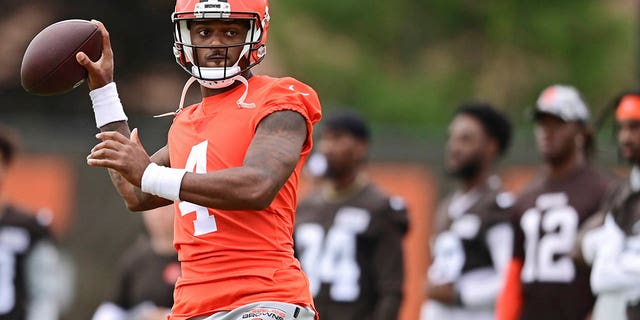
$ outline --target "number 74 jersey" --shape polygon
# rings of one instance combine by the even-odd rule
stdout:
[[[402,292],[403,268],[402,240],[407,227],[406,210],[402,199],[386,196],[376,187],[369,184],[347,196],[343,195],[339,198],[331,199],[319,190],[301,202],[296,213],[295,242],[295,251],[308,278],[316,307],[320,314],[321,318],[337,320],[358,319],[370,319],[369,314],[385,313],[390,315],[389,319],[397,317],[397,305],[388,310],[375,310],[387,296],[395,296],[399,298]]]
[[[520,275],[524,297],[521,319],[584,319],[593,304],[594,300],[589,284],[589,269],[585,266],[574,263],[571,253],[575,245],[577,234],[581,224],[599,210],[612,182],[612,178],[587,165],[563,178],[555,179],[541,178],[532,182],[519,197],[514,206],[514,259],[524,262]]]

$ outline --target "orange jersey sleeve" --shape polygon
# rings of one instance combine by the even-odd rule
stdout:
[[[518,320],[522,306],[522,291],[521,278],[520,274],[523,266],[523,262],[515,257],[508,266],[505,275],[506,277],[504,286],[498,298],[496,305],[496,320]]]
[[[184,168],[189,172],[203,173],[241,166],[247,149],[261,120],[273,112],[291,110],[300,113],[307,123],[307,139],[303,148],[296,168],[268,208],[259,211],[223,210],[208,208],[184,201],[176,204],[175,234],[174,241],[182,266],[182,276],[176,285],[175,298],[171,319],[182,319],[234,308],[249,303],[260,301],[278,301],[313,306],[307,280],[293,254],[293,242],[292,238],[295,210],[297,203],[297,187],[301,169],[312,147],[313,125],[321,119],[320,103],[316,94],[311,88],[292,78],[279,79],[262,76],[254,76],[249,79],[248,93],[245,102],[255,104],[254,108],[239,107],[236,102],[243,92],[245,86],[239,86],[227,92],[206,98],[200,103],[184,109],[177,115],[169,131],[168,142],[171,166],[175,168]]]

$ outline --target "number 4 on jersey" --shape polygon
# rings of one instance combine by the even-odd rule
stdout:
[[[179,205],[181,216],[184,216],[194,212],[196,213],[196,218],[193,222],[194,226],[194,236],[198,236],[217,231],[217,224],[214,216],[210,216],[207,208],[202,206],[185,201],[181,201]],[[197,145],[193,146],[187,160],[185,168],[188,172],[201,173],[207,173],[207,153],[208,141],[205,140]]]

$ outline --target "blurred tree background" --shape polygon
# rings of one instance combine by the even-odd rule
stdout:
[[[588,0],[542,1],[484,1],[462,0],[396,1],[342,1],[309,0],[305,1],[282,1],[282,20],[274,13],[275,46],[282,52],[297,52],[283,59],[288,69],[314,83],[329,106],[350,105],[358,107],[376,121],[399,123],[413,126],[438,125],[449,120],[450,110],[462,100],[475,99],[490,101],[517,118],[526,106],[532,106],[538,93],[547,85],[558,82],[572,84],[581,90],[589,103],[597,109],[617,91],[633,86],[638,75],[636,60],[637,34],[635,19],[637,11],[632,2]]]
[[[514,147],[507,157],[507,163],[535,162],[528,115],[540,91],[552,83],[572,84],[581,91],[594,114],[600,113],[615,94],[638,86],[640,72],[638,64],[639,8],[635,0],[486,0],[406,0],[384,1],[343,0],[272,0],[269,54],[257,72],[280,76],[292,75],[318,90],[326,114],[343,107],[356,108],[374,124],[373,160],[419,161],[437,170],[440,165],[447,124],[455,107],[462,102],[472,100],[489,101],[509,114],[518,129]],[[111,279],[113,262],[123,247],[142,229],[138,216],[118,214],[126,211],[103,170],[86,167],[84,160],[95,141],[91,138],[96,131],[85,86],[61,96],[39,97],[27,94],[21,87],[19,74],[22,55],[32,37],[46,26],[56,21],[73,18],[98,19],[105,23],[110,32],[115,53],[116,78],[132,127],[139,127],[142,139],[150,153],[163,145],[170,119],[152,119],[151,115],[174,110],[187,75],[173,62],[171,16],[174,0],[1,0],[0,7],[0,102],[4,108],[1,121],[18,128],[23,135],[27,153],[60,153],[73,164],[77,174],[76,219],[65,239],[77,262],[79,284],[74,313],[68,319],[87,319],[104,294],[105,283]],[[600,136],[602,161],[615,161],[615,147],[606,129]],[[200,93],[193,88],[188,99],[195,101]]]

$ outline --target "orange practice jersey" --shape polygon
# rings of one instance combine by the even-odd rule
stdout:
[[[236,103],[245,90],[243,84],[221,94],[204,98],[202,102],[184,109],[176,115],[168,135],[168,144],[171,166],[175,168],[186,168],[189,172],[202,173],[236,167],[240,167],[260,121],[274,111],[291,110],[299,113],[306,119],[308,135],[296,168],[268,208],[259,211],[241,210],[232,211],[207,208],[184,201],[176,204],[175,235],[174,243],[182,265],[182,275],[176,285],[171,319],[182,319],[232,309],[256,301],[274,301],[313,306],[307,280],[293,254],[293,242],[292,237],[300,171],[312,147],[312,126],[321,118],[321,107],[316,93],[308,86],[292,78],[273,78],[265,76],[254,76],[249,79],[249,88],[245,103],[255,103],[255,108],[243,108]]]

